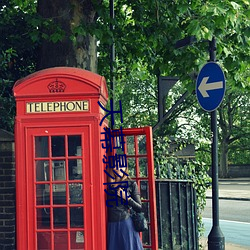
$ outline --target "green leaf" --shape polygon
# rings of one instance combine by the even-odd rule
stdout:
[[[243,4],[249,5],[249,1],[247,0],[241,0],[245,3]]]
[[[189,25],[188,24],[187,30],[190,35],[195,35],[199,37],[200,29],[201,29],[199,20],[198,20],[194,19],[196,20],[192,20]]]
[[[233,1],[230,2],[234,9],[237,10],[241,8],[241,6],[235,2]]]

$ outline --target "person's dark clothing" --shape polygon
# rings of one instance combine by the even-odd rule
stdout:
[[[128,179],[128,182],[127,195],[131,197],[126,206],[124,201],[119,196],[117,200],[113,197],[115,196],[115,192],[112,188],[108,188],[107,204],[113,207],[108,207],[108,250],[143,250],[142,243],[138,233],[135,229],[132,220],[130,216],[129,209],[131,208],[139,213],[142,209],[142,206],[140,196],[136,182]],[[122,187],[126,188],[127,185],[124,183]]]
[[[108,196],[108,205],[113,207],[108,207],[108,221],[112,222],[119,221],[126,219],[131,216],[130,215],[129,210],[130,207],[137,212],[140,212],[142,208],[140,196],[137,185],[135,181],[128,180],[128,182],[127,195],[131,197],[132,198],[128,201],[128,205],[125,205],[125,200],[122,200],[119,196],[117,200],[118,205],[116,205],[116,201],[114,200],[114,196],[115,191],[110,189],[109,187],[108,192],[109,193],[114,195],[109,195]],[[125,190],[126,185],[125,183],[121,184],[121,185]]]

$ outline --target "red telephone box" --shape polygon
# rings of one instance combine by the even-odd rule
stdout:
[[[107,87],[103,77],[85,70],[66,67],[59,67],[40,71],[16,82],[13,89],[16,100],[15,144],[16,148],[16,188],[17,250],[73,250],[77,249],[94,250],[106,250],[106,230],[107,220],[106,213],[105,190],[106,175],[104,171],[105,167],[102,161],[105,151],[101,146],[101,133],[108,124],[106,120],[99,126],[100,122],[104,116],[104,111],[98,106],[98,101],[105,107],[108,98]],[[138,129],[124,129],[127,142],[126,152],[128,156],[128,164],[133,163],[134,174],[130,173],[137,182],[142,193],[144,208],[149,221],[149,231],[141,235],[145,249],[158,250],[153,167],[151,127]],[[145,148],[144,154],[140,152],[140,146]],[[144,136],[144,142],[139,140],[140,136]]]
[[[105,153],[100,146],[100,134],[102,127],[99,126],[99,121],[103,118],[103,114],[97,102],[100,101],[105,107],[108,97],[106,84],[104,78],[96,74],[81,69],[61,67],[39,71],[15,83],[14,90],[14,95],[16,99],[17,111],[15,128],[16,156],[16,173],[17,239],[17,250],[49,249],[53,250],[84,249],[106,249],[106,211],[104,189],[105,176],[103,172],[102,157]],[[107,126],[105,121],[102,126]]]

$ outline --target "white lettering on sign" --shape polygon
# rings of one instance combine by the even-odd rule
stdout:
[[[82,101],[74,101],[54,102],[30,102],[26,103],[26,112],[29,113],[42,113],[61,112],[73,112],[88,111],[89,109],[89,103],[88,101],[84,101],[80,100]]]

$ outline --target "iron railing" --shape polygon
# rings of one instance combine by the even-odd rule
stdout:
[[[158,226],[158,230],[159,250],[198,250],[198,231],[197,227],[196,204],[196,194],[191,181],[186,180],[160,179],[156,179],[157,206]]]

